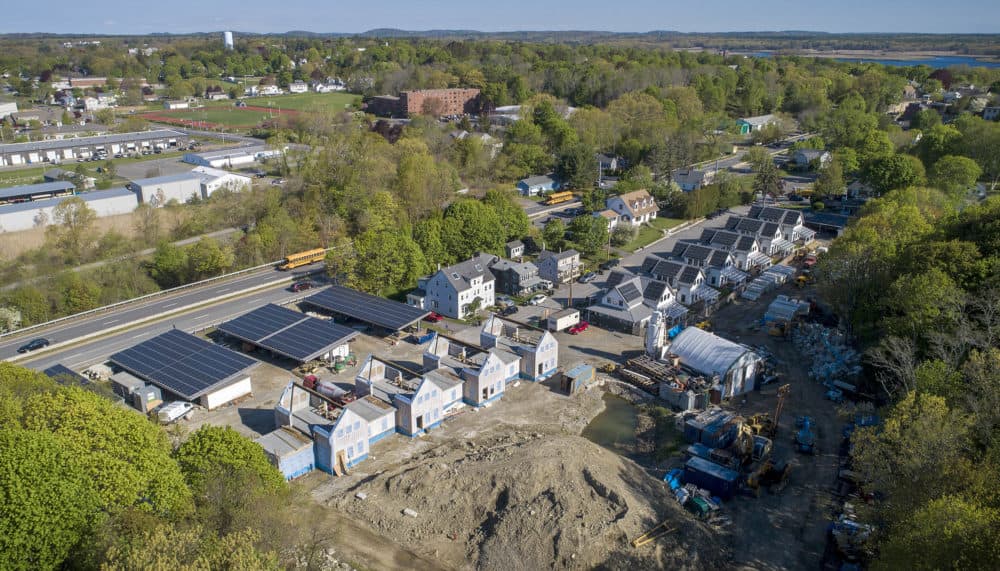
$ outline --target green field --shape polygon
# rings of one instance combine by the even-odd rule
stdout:
[[[242,98],[248,106],[263,107],[270,107],[300,111],[342,111],[353,103],[357,95],[341,92],[325,94],[319,93],[309,93],[275,96],[253,97]],[[207,102],[206,107],[233,107],[235,102],[231,100]]]
[[[200,109],[177,110],[156,112],[156,114],[166,117],[194,121],[199,121],[232,127],[252,127],[270,118],[269,113],[235,108],[231,104],[227,107],[208,107]]]

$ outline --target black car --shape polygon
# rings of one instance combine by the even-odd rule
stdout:
[[[501,316],[507,316],[512,315],[518,312],[519,308],[515,305],[511,305],[504,308],[501,312]]]
[[[49,339],[41,338],[37,338],[30,341],[26,344],[18,348],[17,352],[22,354],[41,349],[50,345]]]
[[[609,270],[617,267],[621,264],[621,260],[619,258],[615,258],[607,261],[600,264],[600,270]]]

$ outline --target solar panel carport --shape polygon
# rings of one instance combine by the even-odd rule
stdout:
[[[200,404],[211,409],[248,394],[252,391],[248,370],[259,362],[240,353],[207,341],[179,330],[173,329],[111,356],[110,361],[119,367],[167,392],[189,401],[200,400]]]
[[[348,288],[334,285],[303,300],[304,303],[329,312],[342,315],[392,331],[402,330],[429,315],[429,311]]]
[[[305,362],[329,355],[337,349],[357,337],[358,333],[352,329],[338,325],[332,322],[313,317],[273,304],[268,304],[217,327],[219,331],[246,342],[271,351],[276,354],[301,362]]]

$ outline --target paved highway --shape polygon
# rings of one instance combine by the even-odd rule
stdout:
[[[181,311],[185,308],[206,303],[221,296],[232,295],[239,291],[259,287],[280,280],[284,289],[295,277],[322,269],[323,263],[298,268],[293,272],[281,272],[274,268],[266,268],[229,280],[222,280],[205,286],[182,290],[178,292],[155,297],[149,300],[126,305],[118,309],[86,316],[0,340],[0,359],[8,359],[16,355],[17,348],[33,338],[44,337],[53,345],[115,329],[126,327],[130,324],[151,319],[164,314]]]
[[[189,332],[200,331],[241,315],[267,303],[286,304],[312,294],[317,290],[309,290],[297,293],[290,292],[286,283],[262,289],[250,295],[237,297],[160,320],[144,324],[119,332],[53,350],[35,357],[29,357],[17,364],[41,371],[55,364],[62,364],[76,371],[81,371],[90,366],[104,362],[113,353],[125,349],[173,328]]]

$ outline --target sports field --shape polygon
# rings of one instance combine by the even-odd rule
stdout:
[[[233,100],[207,102],[204,107],[191,109],[171,110],[158,110],[143,114],[143,117],[150,121],[194,127],[212,128],[245,129],[254,127],[276,116],[302,113],[342,111],[349,108],[355,99],[355,95],[343,93],[320,94],[319,92],[278,96],[245,98],[246,107],[236,107]]]

